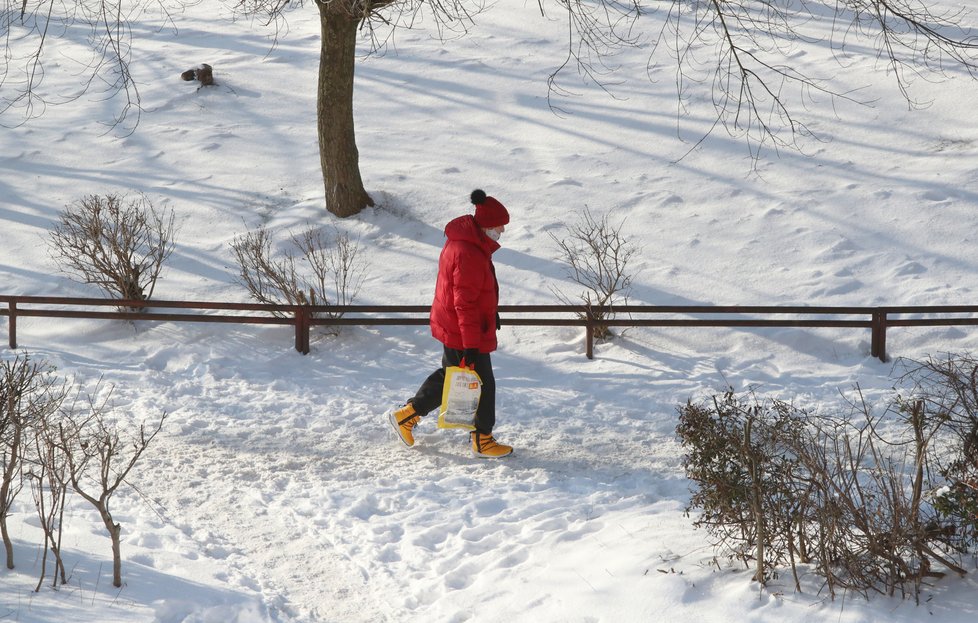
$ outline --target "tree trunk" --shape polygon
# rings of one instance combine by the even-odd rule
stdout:
[[[9,569],[15,569],[14,560],[14,554],[11,540],[8,533],[5,518],[0,523],[0,532],[2,532],[2,538],[5,551],[6,567]]]
[[[11,428],[10,450],[3,471],[0,475],[0,517],[0,533],[4,546],[6,561],[6,567],[11,570],[15,568],[14,561],[14,553],[11,539],[8,532],[7,519],[8,505],[12,500],[15,493],[13,481],[17,473],[21,459],[19,455],[22,432],[22,425],[15,416],[15,402],[12,390],[7,400],[8,418],[8,424]]]
[[[322,42],[320,59],[317,109],[319,145],[327,208],[332,213],[343,218],[355,215],[368,206],[373,206],[374,202],[364,189],[359,169],[359,156],[355,139],[353,108],[353,97],[358,21],[348,1],[333,0],[325,3],[320,0],[317,4],[320,12]]]
[[[120,524],[113,524],[111,533],[113,560],[113,586],[117,588],[122,587],[121,558],[121,546],[120,542],[121,528]]]
[[[122,587],[121,561],[121,525],[114,522],[111,514],[108,510],[104,503],[96,507],[110,536],[113,559],[113,586],[117,588]]]
[[[755,524],[755,544],[756,570],[754,578],[760,585],[765,585],[765,542],[767,537],[763,511],[759,468],[757,458],[751,446],[752,419],[748,418],[745,424],[743,452],[749,472],[751,493],[751,510]]]

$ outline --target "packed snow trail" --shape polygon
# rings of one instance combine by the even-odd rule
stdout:
[[[499,432],[517,443],[517,454],[499,461],[474,460],[468,449],[467,432],[437,430],[434,413],[416,429],[418,444],[407,449],[396,438],[382,414],[404,393],[388,391],[406,371],[389,370],[370,377],[345,375],[343,359],[358,348],[326,341],[308,358],[262,346],[258,352],[273,359],[243,375],[235,369],[259,366],[226,350],[188,355],[181,349],[163,349],[145,358],[154,386],[131,393],[137,412],[174,404],[161,439],[140,469],[141,489],[211,557],[224,560],[234,580],[261,594],[278,621],[353,621],[422,620],[433,615],[466,618],[485,598],[485,592],[512,573],[534,574],[553,567],[547,551],[605,530],[605,516],[639,513],[654,506],[677,514],[686,487],[677,470],[678,451],[668,422],[651,422],[643,412],[589,413],[588,417],[561,417],[590,402],[579,388],[552,386],[542,389],[508,375]],[[276,374],[283,362],[298,357],[303,365],[288,378]],[[402,377],[401,387],[411,387],[416,379]]]

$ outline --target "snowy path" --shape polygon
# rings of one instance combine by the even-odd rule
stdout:
[[[568,377],[568,385],[537,389],[521,375],[520,364],[502,357],[501,377],[508,388],[501,400],[501,435],[517,444],[517,455],[506,461],[478,461],[469,455],[464,432],[436,430],[433,416],[418,427],[418,444],[409,450],[398,442],[382,417],[383,410],[421,379],[405,365],[378,367],[376,378],[350,378],[342,361],[364,345],[350,336],[329,353],[327,341],[301,363],[294,378],[282,378],[273,371],[300,355],[267,347],[261,373],[240,374],[244,361],[225,350],[203,347],[189,356],[185,350],[164,348],[145,355],[155,387],[131,398],[150,411],[149,397],[178,407],[169,415],[164,436],[141,470],[144,490],[208,556],[226,563],[229,583],[257,593],[280,621],[333,621],[466,620],[485,599],[504,600],[522,608],[551,607],[545,590],[537,598],[515,599],[492,589],[514,573],[531,582],[559,571],[552,557],[581,539],[602,538],[609,516],[678,515],[686,484],[679,477],[678,452],[670,418],[658,421],[641,412],[600,413],[586,386],[599,378]],[[547,416],[542,403],[551,403],[553,412],[573,414],[569,417]],[[585,589],[589,581],[578,570],[570,576]],[[389,338],[394,350],[414,347]],[[400,375],[403,389],[388,392]],[[648,536],[636,537],[648,549]]]

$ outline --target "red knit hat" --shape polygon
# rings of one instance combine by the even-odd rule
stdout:
[[[487,196],[485,191],[476,189],[471,194],[471,202],[476,206],[475,217],[476,222],[480,227],[488,229],[505,225],[509,223],[509,214],[505,207],[498,201],[495,198]]]

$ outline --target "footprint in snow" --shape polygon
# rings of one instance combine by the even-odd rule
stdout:
[[[948,194],[938,190],[929,190],[918,194],[920,199],[937,203],[946,201],[950,198]]]
[[[907,261],[896,269],[894,274],[897,276],[905,276],[918,275],[927,272],[927,268],[918,262],[912,261]]]

